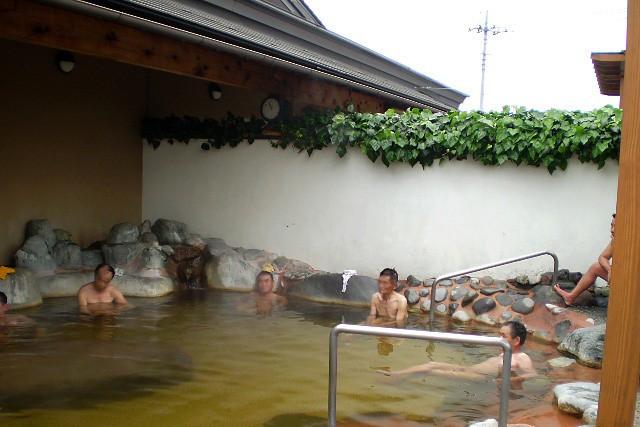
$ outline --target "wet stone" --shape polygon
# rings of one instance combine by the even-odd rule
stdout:
[[[25,240],[33,236],[41,236],[44,240],[49,248],[52,248],[56,241],[56,236],[48,220],[44,219],[39,219],[35,220],[30,220],[27,224],[25,232]]]
[[[470,277],[466,275],[462,276],[461,276],[455,279],[455,282],[458,284],[462,284],[468,282],[470,279]]]
[[[508,311],[502,312],[501,319],[505,321],[509,321],[512,317],[512,313]]]
[[[110,244],[135,243],[139,236],[139,232],[138,227],[132,224],[128,223],[121,223],[114,225],[111,229],[107,239],[107,243]]]
[[[595,305],[599,307],[608,307],[608,297],[600,296],[595,296]]]
[[[496,307],[496,303],[492,298],[485,297],[476,301],[472,306],[473,310],[476,315],[480,315],[486,313]]]
[[[497,322],[486,314],[482,314],[478,316],[476,316],[476,320],[477,322],[489,325],[496,325]]]
[[[400,293],[405,289],[405,285],[399,282],[394,290],[394,291]]]
[[[534,309],[535,303],[531,298],[523,298],[515,301],[511,306],[512,310],[518,313],[526,315],[531,313]]]
[[[448,279],[445,279],[438,282],[438,285],[442,286],[449,287],[453,285],[453,283],[452,281]]]
[[[529,292],[523,290],[513,289],[507,289],[506,292],[507,294],[514,295],[523,295],[525,296],[529,294]]]
[[[508,287],[508,282],[504,281],[499,281],[498,280],[497,285],[500,289],[507,291],[506,290]]]
[[[461,303],[463,307],[465,307],[475,300],[479,295],[477,292],[469,290],[463,298]]]
[[[472,289],[479,290],[481,287],[482,286],[478,283],[476,283],[472,282],[470,285]]]
[[[407,278],[407,284],[412,287],[416,287],[421,285],[422,283],[422,282],[412,275],[409,275]]]
[[[526,275],[521,275],[516,277],[516,283],[518,283],[520,285],[529,285],[528,276]]]
[[[420,298],[417,291],[414,289],[407,289],[404,293],[405,296],[409,305],[413,305],[419,302]]]
[[[569,292],[573,290],[574,289],[576,285],[574,282],[570,281],[558,281],[558,284],[562,290],[569,291]]]
[[[420,298],[421,297],[428,297],[430,293],[429,289],[425,288],[424,288],[419,291]]]
[[[54,229],[53,231],[56,237],[56,242],[63,242],[72,241],[72,234],[69,232],[65,230],[61,229]]]
[[[501,294],[496,295],[496,300],[501,306],[506,307],[512,304],[513,303],[513,299],[510,295],[501,293]]]
[[[574,363],[575,363],[575,359],[570,358],[566,357],[557,357],[547,361],[547,362],[550,366],[560,368],[564,368],[569,366]]]
[[[424,286],[429,287],[431,287],[435,281],[435,279],[433,278],[429,278],[424,281]]]
[[[566,319],[556,324],[555,329],[555,334],[556,342],[560,343],[561,342],[562,342],[567,335],[569,330],[572,326],[572,322],[568,319]]]
[[[465,323],[471,321],[472,319],[471,317],[466,311],[462,310],[457,310],[451,317],[453,321],[461,322]]]
[[[447,306],[444,304],[438,304],[435,309],[436,314],[441,315],[447,315],[448,311]]]
[[[446,298],[448,294],[448,290],[444,288],[438,288],[435,293],[435,301],[437,302],[441,302]]]
[[[490,286],[492,283],[493,285],[494,279],[490,276],[485,276],[480,279],[482,283],[486,286]]]
[[[467,289],[463,286],[459,285],[451,291],[450,297],[451,301],[456,301],[462,298],[466,295],[467,291]]]
[[[542,285],[538,285],[533,288],[534,295],[533,300],[537,303],[543,305],[550,304],[554,304],[560,306],[564,306],[565,304],[563,299],[557,294],[555,290],[552,286]]]
[[[430,310],[431,305],[431,301],[429,299],[425,299],[420,306],[420,308],[423,312],[428,313]]]
[[[454,302],[449,304],[449,313],[452,314],[458,309],[459,305],[459,304]]]
[[[561,281],[565,281],[569,280],[570,273],[568,269],[562,269],[558,271],[558,280]]]
[[[486,287],[480,289],[480,293],[484,295],[492,295],[500,292],[504,292],[505,291],[501,289],[496,287]]]

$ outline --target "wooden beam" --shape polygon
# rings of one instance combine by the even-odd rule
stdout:
[[[0,38],[34,44],[108,59],[116,61],[253,90],[277,93],[289,99],[294,99],[313,105],[332,108],[353,104],[358,111],[383,112],[385,98],[354,90],[349,87],[269,65],[233,54],[178,40],[164,35],[143,30],[26,0],[0,0]]]
[[[624,62],[625,58],[625,53],[592,53],[591,58],[593,62]]]
[[[640,272],[640,189],[640,0],[628,0],[627,17],[627,41],[625,78],[623,102],[623,115],[615,238],[614,239],[614,253],[615,261],[612,268],[611,285],[601,387],[597,422],[597,426],[633,426],[635,406],[640,368],[640,319],[638,309],[640,305],[640,287],[637,282]]]

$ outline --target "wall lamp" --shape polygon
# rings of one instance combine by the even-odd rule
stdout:
[[[211,82],[208,86],[208,91],[209,97],[213,100],[218,100],[221,98],[222,94],[222,88],[216,83]]]
[[[55,60],[56,66],[60,72],[65,73],[70,73],[74,69],[75,65],[75,58],[70,52],[66,51],[59,51],[56,53]]]

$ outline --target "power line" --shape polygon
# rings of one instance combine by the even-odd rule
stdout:
[[[480,101],[479,110],[483,111],[484,93],[485,75],[486,69],[487,43],[489,32],[491,35],[495,35],[509,31],[508,30],[493,25],[489,28],[488,21],[488,11],[486,11],[485,16],[485,21],[484,26],[480,25],[476,27],[470,28],[469,27],[469,31],[475,31],[478,33],[483,33],[483,42],[482,65],[481,90],[480,97]]]

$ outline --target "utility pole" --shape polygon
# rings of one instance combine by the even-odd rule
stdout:
[[[488,11],[486,11],[485,16],[485,21],[484,26],[480,25],[476,27],[470,28],[469,27],[469,31],[475,31],[478,33],[483,33],[483,42],[482,65],[481,90],[480,97],[480,101],[479,110],[483,110],[484,93],[484,89],[486,66],[486,54],[487,46],[488,34],[496,35],[507,31],[509,30],[497,27],[493,25],[489,28],[488,21]]]

